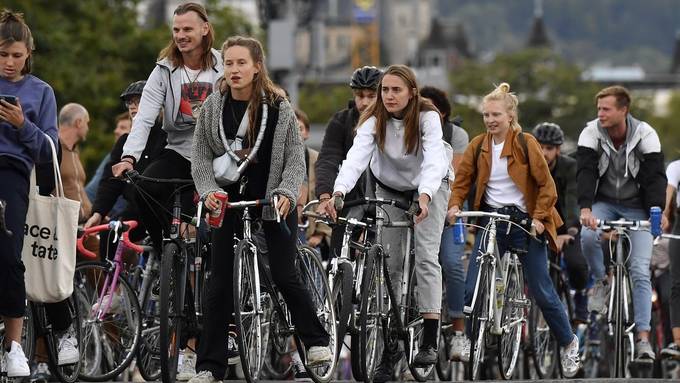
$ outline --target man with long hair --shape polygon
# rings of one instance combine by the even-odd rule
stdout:
[[[191,155],[194,131],[200,108],[204,101],[214,90],[214,86],[223,73],[223,64],[219,52],[213,48],[214,33],[205,9],[201,4],[188,2],[180,5],[174,10],[172,26],[172,38],[166,47],[160,52],[158,60],[144,87],[137,114],[134,119],[132,129],[124,146],[121,161],[112,166],[113,175],[119,177],[136,166],[142,155],[159,113],[163,112],[163,129],[167,134],[167,144],[160,154],[144,171],[145,176],[164,179],[176,178],[191,179]],[[140,182],[141,190],[136,197],[141,219],[147,230],[157,251],[161,251],[163,230],[168,231],[169,227],[173,188],[166,185]],[[193,201],[194,190],[184,189],[181,196],[183,216],[193,216],[195,208]],[[187,372],[183,374],[184,362],[177,380],[188,380],[194,373],[192,363],[187,363]],[[184,358],[191,361],[195,358]]]

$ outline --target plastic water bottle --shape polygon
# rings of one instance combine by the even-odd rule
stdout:
[[[454,243],[459,245],[464,244],[465,244],[465,233],[464,226],[462,220],[462,218],[458,218],[454,224],[453,227],[453,231]]]
[[[654,237],[657,237],[661,235],[661,216],[662,212],[661,208],[657,206],[650,207],[650,214],[651,232]]]

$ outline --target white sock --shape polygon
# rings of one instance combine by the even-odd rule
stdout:
[[[297,350],[293,352],[291,356],[293,363],[298,365],[302,365],[302,362],[299,354]]]

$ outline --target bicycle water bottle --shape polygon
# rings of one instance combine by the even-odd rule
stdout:
[[[457,219],[453,226],[453,231],[454,243],[458,245],[465,244],[465,232],[463,223],[462,218],[457,218]]]
[[[661,208],[657,206],[650,207],[650,214],[651,232],[654,237],[657,237],[661,235],[661,216],[662,212]]]

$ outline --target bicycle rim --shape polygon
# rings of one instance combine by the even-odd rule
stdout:
[[[150,281],[149,285],[145,292],[142,302],[142,312],[143,316],[142,333],[142,340],[137,355],[137,366],[141,375],[145,381],[155,381],[159,379],[161,375],[160,350],[160,319],[159,315],[160,307],[159,297],[160,293],[160,277],[156,271],[149,275]]]
[[[238,243],[234,260],[234,308],[239,347],[239,351],[244,377],[247,381],[251,382],[258,379],[258,374],[261,369],[263,358],[262,353],[261,314],[256,311],[260,304],[260,297],[256,292],[255,270],[253,262],[257,262],[256,257],[251,251],[249,241],[242,240]]]
[[[60,366],[58,363],[58,351],[59,337],[54,331],[50,329],[45,337],[46,346],[48,351],[48,361],[50,370],[61,383],[72,383],[77,381],[80,370],[81,361],[80,357],[77,362],[73,364]],[[68,311],[71,318],[71,324],[76,340],[80,345],[81,339],[81,328],[78,308],[75,304],[73,295],[69,299],[65,301],[68,307]],[[45,323],[48,323],[46,316]]]
[[[557,365],[557,345],[556,340],[543,316],[541,311],[534,302],[531,306],[530,313],[530,322],[529,331],[533,349],[532,357],[534,362],[534,367],[539,378],[544,379],[553,377],[555,369]]]
[[[362,285],[362,298],[360,320],[360,334],[362,354],[362,368],[365,382],[372,382],[379,359],[383,352],[384,347],[382,315],[383,287],[381,283],[380,267],[380,263],[382,259],[381,249],[375,245],[369,251],[366,260]]]
[[[522,278],[517,266],[519,265],[511,265],[508,269],[507,281],[503,307],[501,315],[502,325],[515,324],[506,328],[499,337],[499,345],[498,360],[501,376],[506,380],[512,379],[514,371],[516,367],[520,348],[523,324],[525,322],[517,322],[524,319],[524,309],[521,303],[524,299]]]
[[[404,339],[404,348],[406,351],[406,358],[409,368],[415,380],[422,382],[426,381],[433,376],[435,366],[434,364],[427,367],[417,367],[413,365],[413,359],[418,352],[423,340],[424,325],[423,319],[418,309],[418,299],[417,280],[414,266],[410,272],[409,282],[406,300],[406,312],[404,324],[406,331]]]
[[[448,347],[450,335],[445,333],[446,332],[442,329],[439,336],[438,360],[435,366],[437,375],[440,381],[451,381],[453,363],[448,356]]]
[[[98,381],[111,380],[127,368],[132,361],[139,346],[141,335],[141,312],[136,295],[123,275],[119,275],[117,282],[117,296],[112,299],[120,299],[117,309],[111,306],[108,313],[99,320],[97,311],[93,310],[93,306],[99,303],[99,298],[107,275],[114,272],[108,265],[97,263],[84,263],[76,267],[74,279],[76,296],[79,307],[76,311],[80,314],[81,332],[81,341],[79,345],[81,362],[79,378],[88,381]],[[96,352],[90,356],[89,352]]]
[[[177,372],[181,338],[183,333],[184,317],[184,295],[182,291],[186,280],[180,280],[184,277],[183,269],[183,256],[177,244],[171,242],[165,245],[161,262],[160,301],[160,318],[159,322],[160,331],[159,344],[161,372],[163,382],[174,382]]]
[[[269,333],[268,340],[264,357],[263,370],[268,378],[272,380],[285,380],[291,372],[292,365],[289,361],[289,356],[291,352],[290,343],[291,337],[285,321],[281,319],[278,310],[274,309],[269,295],[267,295],[263,306],[270,306],[268,323]],[[267,327],[264,323],[262,327]]]
[[[321,325],[329,335],[329,348],[333,354],[331,363],[314,366],[306,366],[309,375],[316,382],[327,382],[332,379],[340,347],[338,345],[337,324],[333,299],[328,283],[326,271],[318,257],[315,250],[306,246],[302,246],[298,248],[297,266],[300,277],[309,294],[318,319]]]
[[[480,268],[478,285],[479,285],[478,295],[475,301],[471,317],[472,329],[472,335],[470,347],[470,358],[468,372],[468,380],[478,380],[480,375],[481,368],[485,355],[485,333],[488,320],[489,305],[488,288],[490,279],[488,267],[484,262]]]
[[[336,355],[339,356],[343,346],[345,337],[351,314],[353,309],[352,298],[353,270],[351,265],[347,263],[340,263],[335,278],[332,295],[334,303],[337,326],[337,341],[336,339],[337,348]]]

